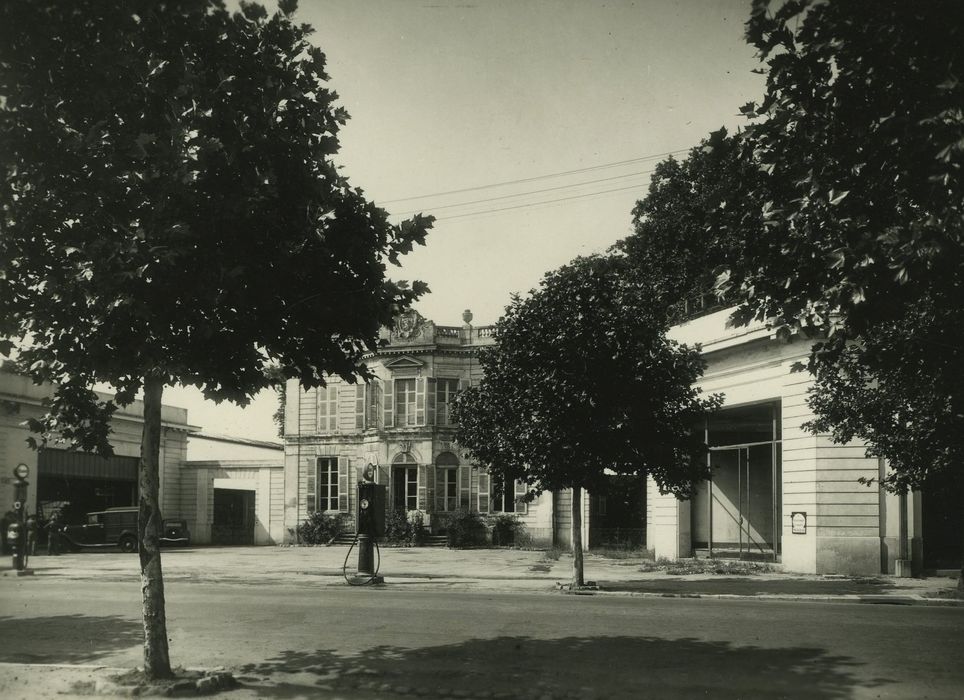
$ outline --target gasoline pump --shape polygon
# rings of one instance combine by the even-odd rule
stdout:
[[[17,519],[8,524],[7,539],[12,551],[12,566],[18,573],[27,571],[28,552],[27,539],[27,495],[29,468],[26,464],[20,463],[14,469],[13,474],[15,479],[14,486],[14,498],[13,509]]]
[[[363,585],[371,583],[382,583],[384,578],[378,575],[380,564],[380,552],[376,539],[384,535],[385,523],[385,485],[375,484],[376,467],[370,463],[363,469],[362,480],[357,483],[356,537],[346,556],[343,568],[343,574],[350,585]],[[349,577],[347,573],[347,564],[352,551],[358,545],[358,561],[355,577]],[[376,553],[379,559],[376,564]]]

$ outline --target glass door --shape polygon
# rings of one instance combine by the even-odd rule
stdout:
[[[775,559],[777,554],[779,516],[776,511],[779,501],[776,495],[777,474],[773,442],[710,449],[710,463],[714,475],[707,485],[702,505],[706,510],[703,528],[708,535],[707,549],[710,556],[731,557],[743,559]]]
[[[417,465],[395,466],[393,470],[393,504],[394,510],[409,511],[418,509],[418,500]]]

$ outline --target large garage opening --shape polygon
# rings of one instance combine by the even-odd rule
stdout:
[[[925,485],[921,490],[923,565],[925,572],[960,570],[961,565],[962,550],[961,536],[964,531],[964,513],[959,506],[964,500],[964,488],[949,480]]]
[[[110,507],[137,506],[137,486],[138,458],[114,456],[107,458],[87,453],[46,448],[38,453],[37,498],[38,516],[43,520],[47,519],[54,510],[61,509],[66,524],[82,524],[86,522],[86,513],[105,510]]]
[[[699,556],[777,561],[781,552],[781,514],[782,488],[780,406],[778,401],[722,410],[710,416],[704,427],[712,478],[699,486],[691,507],[693,550]]]
[[[253,545],[255,528],[255,502],[256,492],[252,490],[214,488],[214,502],[213,519],[211,535],[213,544],[224,545]]]

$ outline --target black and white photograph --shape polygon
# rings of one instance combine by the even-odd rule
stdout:
[[[964,0],[2,0],[0,25],[0,698],[17,699],[172,697],[363,700],[959,699],[964,693]]]

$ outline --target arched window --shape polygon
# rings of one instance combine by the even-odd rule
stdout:
[[[409,511],[418,509],[418,466],[412,454],[407,451],[394,457],[391,471],[392,485],[391,489],[393,506],[394,510],[402,510]]]

